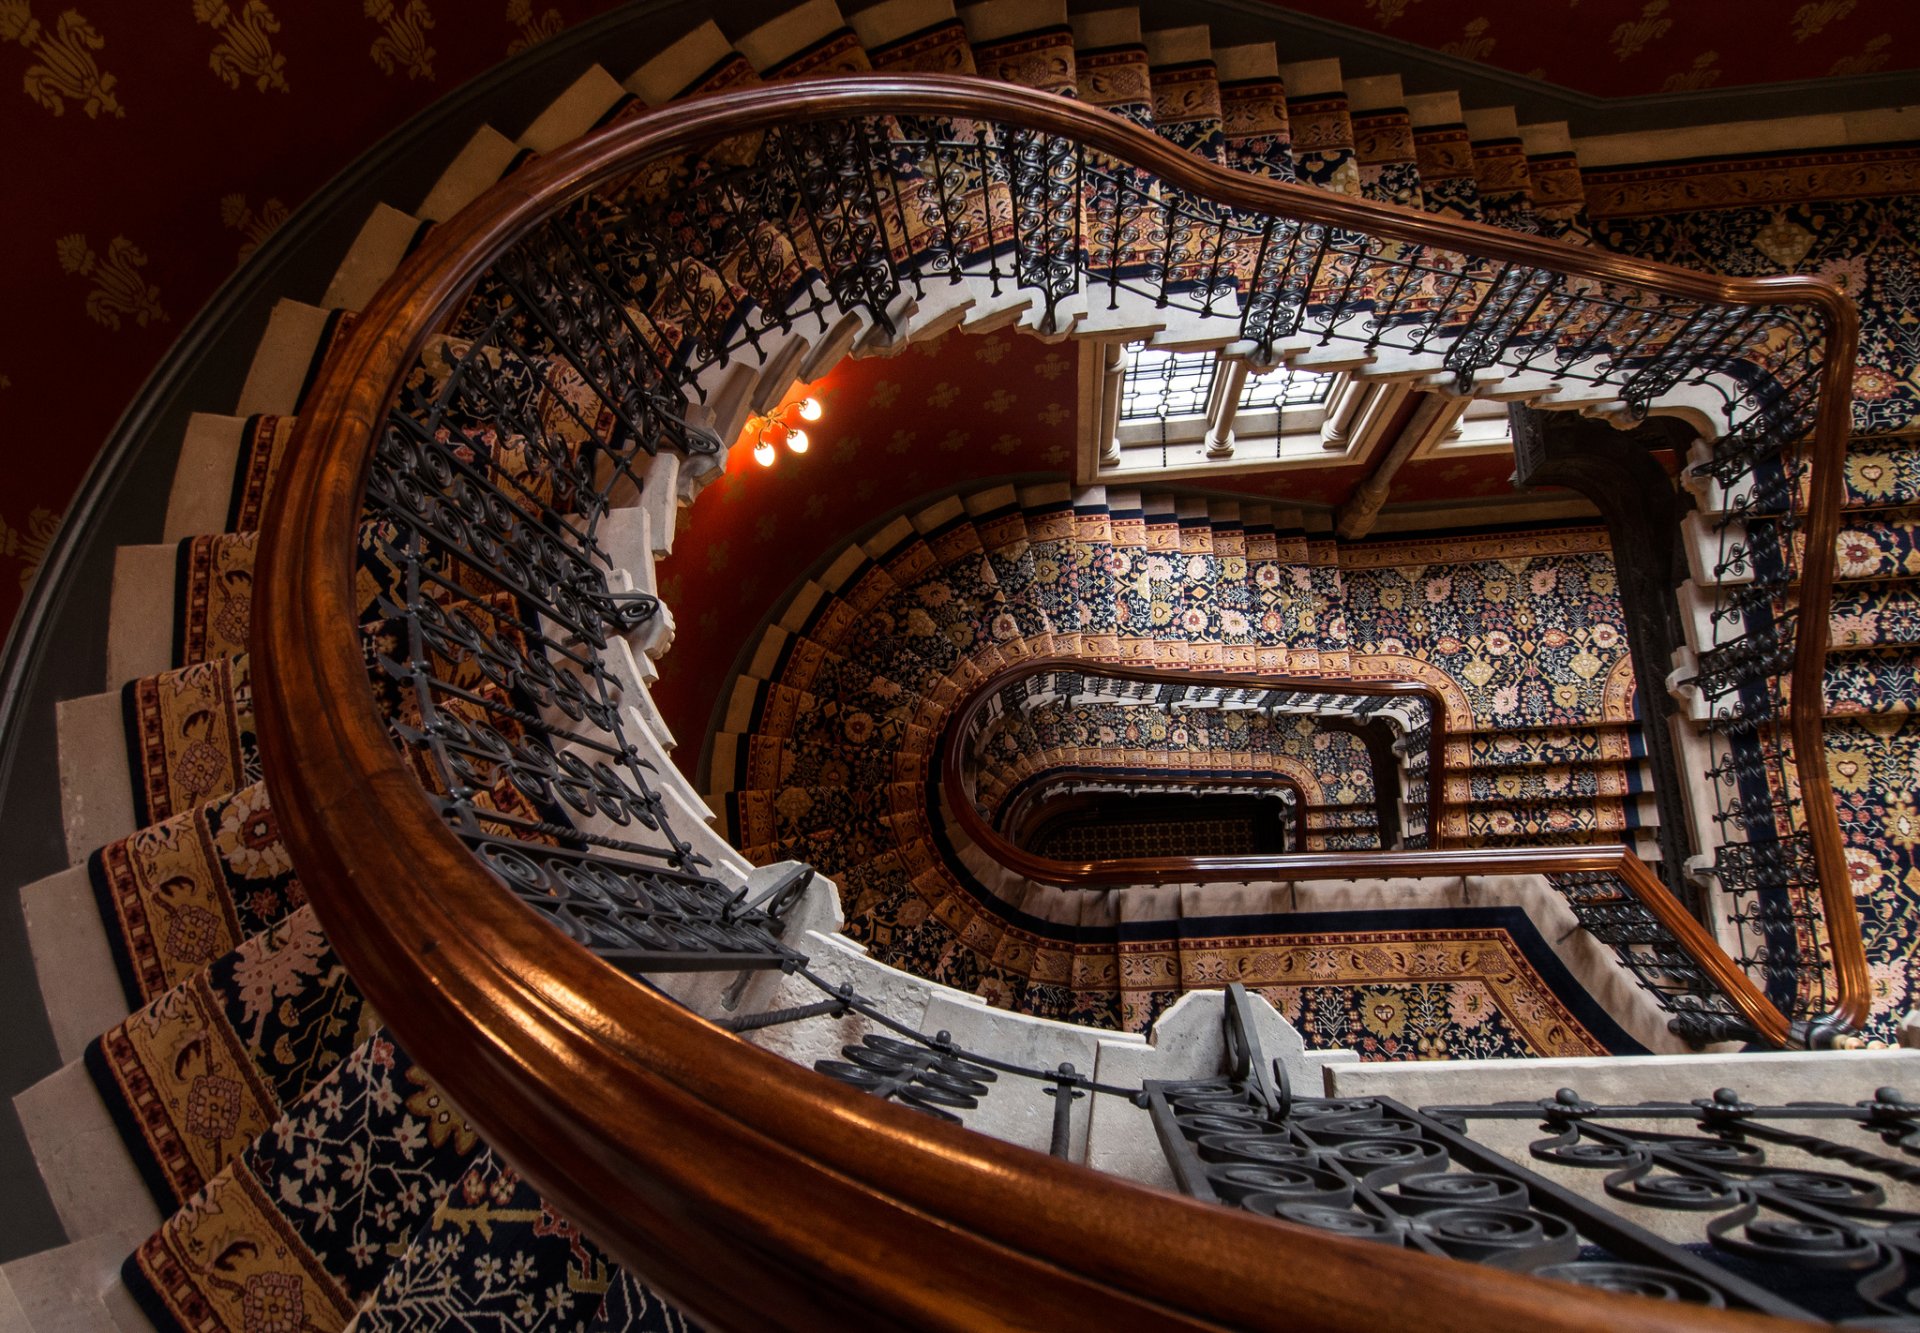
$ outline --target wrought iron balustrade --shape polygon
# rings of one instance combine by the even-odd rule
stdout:
[[[1411,1107],[1388,1096],[1333,1098],[1295,1096],[1283,1065],[1265,1060],[1245,990],[1230,989],[1225,1019],[1232,1065],[1223,1078],[1145,1083],[1145,1100],[1178,1187],[1192,1197],[1335,1234],[1608,1290],[1803,1320],[1893,1329],[1920,1328],[1920,1232],[1913,1207],[1920,1202],[1920,1105],[1887,1087],[1856,1103],[1753,1104],[1726,1087],[1691,1101],[1601,1106],[1565,1087],[1535,1102]],[[1523,1147],[1529,1166],[1501,1126],[1534,1121],[1541,1136]]]
[[[1364,692],[1344,690],[1337,681],[1313,682],[1321,688],[1279,687],[1270,679],[1196,671],[1129,668],[1084,660],[1074,670],[1029,664],[997,674],[958,703],[941,743],[959,756],[961,787],[980,814],[999,833],[1008,834],[1014,807],[1029,808],[1037,785],[1058,769],[1188,783],[1193,791],[1222,792],[1242,778],[1289,785],[1298,795],[1295,851],[1308,847],[1307,790],[1322,790],[1326,802],[1345,774],[1316,772],[1312,748],[1282,729],[1289,719],[1356,736],[1355,746],[1373,790],[1381,846],[1426,847],[1431,812],[1423,785],[1403,843],[1397,836],[1410,756],[1398,743],[1411,730],[1430,738],[1436,701],[1418,691]],[[1071,710],[1114,707],[1109,724],[1091,723]],[[1188,744],[1198,728],[1204,728],[1205,743]]]
[[[1722,531],[1723,584],[1696,684],[1708,705],[1717,774],[1737,773],[1713,822],[1717,863],[1748,946],[1744,961],[1779,1005],[1812,1030],[1857,1025],[1863,981],[1846,903],[1811,875],[1743,872],[1741,846],[1811,835],[1823,848],[1812,864],[1830,874],[1838,863],[1838,834],[1821,816],[1824,765],[1801,766],[1820,718],[1789,709],[1794,674],[1808,696],[1825,616],[1795,615],[1784,600],[1832,567],[1825,545],[1800,540],[1801,520],[1831,502],[1809,492],[1805,440],[1843,375],[1829,360],[1848,332],[1822,303],[1717,299],[1646,279],[1648,266],[1617,262],[1628,276],[1595,276],[1554,250],[1450,230],[1298,199],[1296,216],[1209,196],[1104,146],[1015,123],[914,114],[788,121],[646,165],[584,195],[505,252],[453,326],[459,358],[450,378],[428,386],[451,399],[413,414],[436,430],[443,416],[528,442],[529,459],[554,472],[552,494],[595,514],[616,482],[633,485],[632,459],[661,445],[708,450],[716,443],[675,422],[687,397],[705,398],[712,368],[773,357],[783,341],[853,313],[890,334],[903,316],[957,284],[974,300],[1033,299],[1042,331],[1120,311],[1230,325],[1236,351],[1261,365],[1335,345],[1359,348],[1379,374],[1423,371],[1462,393],[1496,373],[1503,389],[1607,399],[1635,414],[1671,396],[1719,433],[1701,473],[1730,496]],[[1835,929],[1846,979],[1833,977]]]
[[[256,622],[257,716],[276,813],[335,948],[408,1047],[448,1053],[435,1072],[494,1142],[574,1219],[643,1267],[676,1264],[676,1296],[739,1323],[746,1290],[800,1324],[862,1312],[918,1322],[953,1314],[954,1289],[910,1281],[921,1248],[935,1245],[982,1310],[1015,1298],[1061,1326],[1145,1315],[1190,1326],[1248,1322],[1311,1289],[1333,1325],[1352,1304],[1350,1255],[1277,1283],[1268,1258],[1288,1233],[1221,1222],[1190,1238],[1178,1203],[1035,1164],[1015,1151],[895,1118],[732,1041],[563,942],[575,940],[629,972],[806,968],[782,930],[780,897],[753,902],[662,795],[633,644],[663,630],[663,609],[617,562],[622,519],[661,450],[709,467],[720,441],[693,424],[722,366],[791,363],[796,343],[843,322],[896,334],[909,307],[957,286],[976,303],[1032,297],[1043,330],[1120,309],[1230,322],[1241,353],[1263,363],[1332,344],[1361,348],[1379,372],[1436,374],[1463,391],[1486,381],[1656,407],[1683,390],[1764,468],[1811,468],[1790,691],[1773,675],[1737,691],[1783,792],[1796,779],[1799,804],[1771,808],[1778,837],[1807,836],[1816,875],[1757,888],[1819,918],[1823,944],[1793,957],[1795,1015],[1831,998],[1835,1025],[1858,1023],[1866,990],[1819,743],[1818,710],[1781,708],[1817,692],[1825,613],[1852,311],[1829,287],[1806,280],[1719,280],[1219,172],[1086,106],[964,79],[831,80],[717,96],[619,125],[530,163],[430,234],[380,294],[314,387],[264,528]],[[990,1057],[902,1033],[909,1046],[846,1059],[867,1088],[972,1097]],[[1540,1328],[1578,1324],[1525,1289],[1414,1265],[1436,1301],[1530,1313]],[[1150,1269],[1123,1255],[1141,1225],[1168,1238]],[[1084,1089],[1062,1071],[1023,1071],[1067,1100]],[[1025,1225],[1033,1197],[1052,1199],[1052,1233]],[[747,1182],[785,1180],[778,1216]]]

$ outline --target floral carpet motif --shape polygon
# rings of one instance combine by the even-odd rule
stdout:
[[[133,776],[136,825],[145,826],[191,810],[204,802],[260,780],[261,770],[253,719],[250,660],[245,653],[179,668],[128,683],[124,692],[130,767]]]
[[[361,1303],[374,1294],[389,1268],[461,1179],[479,1144],[471,1126],[407,1056],[381,1034],[363,1043],[311,1090],[296,1114],[284,1111],[261,1137],[215,1175],[129,1259],[124,1271],[130,1287],[157,1323],[166,1327],[297,1328],[339,1328]]]
[[[1920,802],[1920,715],[1908,714],[1828,720],[1826,727],[1828,769],[1834,787],[1873,985],[1873,1013],[1864,1034],[1870,1039],[1892,1040],[1894,1026],[1914,1002],[1916,958],[1920,958]]]
[[[1920,533],[1907,516],[1878,514],[1858,515],[1847,514],[1836,540],[1836,579],[1844,581],[1920,576]]]
[[[179,544],[173,662],[186,665],[247,651],[251,610],[252,577],[258,536],[254,531],[192,537]]]
[[[1448,808],[1446,829],[1461,843],[1611,840],[1638,821],[1631,762],[1643,751],[1633,719],[1633,679],[1605,534],[1592,529],[1554,529],[1350,545],[1189,513],[1170,497],[1117,500],[1109,507],[1022,502],[1011,486],[945,501],[871,539],[771,635],[743,729],[716,741],[731,789],[719,793],[744,851],[754,860],[805,859],[842,886],[849,931],[887,962],[1024,1011],[1106,1026],[1143,1027],[1156,1007],[1131,1001],[1106,927],[1069,928],[1032,918],[960,869],[926,787],[933,743],[951,706],[992,672],[1037,653],[1066,652],[1167,665],[1342,678],[1348,673],[1425,683],[1441,697],[1458,775],[1482,787]],[[973,770],[986,809],[1044,767],[1114,761],[1162,770],[1189,764],[1210,748],[1262,767],[1291,765],[1309,796],[1310,845],[1330,849],[1377,846],[1371,770],[1353,736],[1243,713],[1159,715],[1122,705],[1078,704],[1001,717]],[[1184,907],[1177,934],[1190,944],[1220,932],[1202,897]],[[1128,922],[1144,942],[1170,933],[1169,922]]]
[[[616,1271],[597,1247],[489,1150],[482,1149],[436,1205],[430,1217],[382,1279],[377,1292],[358,1317],[356,1328],[394,1332],[456,1328],[472,1333],[545,1333],[604,1326],[603,1317],[619,1318],[618,1328],[661,1330],[688,1328],[641,1284],[621,1294],[617,1311],[603,1311]]]
[[[1495,730],[1619,721],[1631,717],[1632,677],[1616,574],[1602,534],[1515,534],[1501,543],[1508,555],[1479,555],[1478,543],[1455,543],[1460,555],[1430,563],[1419,561],[1429,543],[1361,547],[1341,553],[1347,627],[1355,651],[1361,658],[1410,659],[1437,668],[1457,686],[1471,718],[1449,718],[1451,727]]]
[[[1913,426],[1920,412],[1920,256],[1920,195],[1910,193],[1871,198],[1810,200],[1609,218],[1600,225],[1600,241],[1612,250],[1734,277],[1806,272],[1835,282],[1858,303],[1862,336],[1853,384],[1855,430],[1862,434],[1880,434]],[[1912,472],[1912,462],[1855,464],[1848,472],[1874,490],[1896,486]],[[1861,468],[1879,467],[1880,474],[1869,481]]]
[[[1873,652],[1856,652],[1836,655],[1829,659],[1824,676],[1825,710],[1829,718],[1869,715],[1906,715],[1920,710],[1920,656],[1910,650],[1893,649]]]
[[[1421,911],[1380,914],[1386,930],[1340,930],[1333,916],[1309,913],[1287,919],[1287,931],[1184,940],[1177,951],[1122,941],[1120,952],[1125,1026],[1138,1031],[1187,989],[1241,982],[1267,999],[1300,1029],[1310,1048],[1351,1048],[1364,1060],[1566,1057],[1621,1053],[1639,1048],[1578,988],[1520,913],[1497,911],[1456,913]]]
[[[118,1121],[131,1131],[126,1137],[157,1197],[171,1207],[193,1192],[368,1036],[375,1019],[325,940],[310,907],[304,907],[141,1008],[89,1045],[85,1058],[97,1087]]]
[[[110,928],[108,932],[130,996],[141,1003],[154,998],[305,903],[306,895],[293,872],[290,855],[280,840],[264,784],[257,783],[140,830],[97,851],[88,861],[90,878]]]

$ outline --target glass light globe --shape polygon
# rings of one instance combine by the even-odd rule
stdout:
[[[816,421],[820,419],[823,413],[823,408],[817,399],[808,396],[797,405],[798,415],[803,419],[809,421]]]
[[[769,467],[775,462],[776,452],[771,442],[763,438],[754,448],[753,455],[756,461],[763,467]]]
[[[786,438],[787,447],[795,454],[804,454],[810,446],[810,440],[805,431],[797,428],[793,428],[788,431]]]

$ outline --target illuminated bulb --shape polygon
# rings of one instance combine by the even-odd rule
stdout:
[[[797,428],[792,428],[787,431],[786,440],[787,447],[795,454],[805,454],[811,442],[805,431]]]
[[[763,438],[755,447],[753,453],[755,459],[762,467],[769,467],[775,462],[776,452],[771,442]]]
[[[817,399],[809,397],[802,400],[797,406],[798,415],[803,419],[809,421],[816,421],[820,419],[824,410]]]

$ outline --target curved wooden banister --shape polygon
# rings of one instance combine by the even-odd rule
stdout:
[[[1038,654],[991,673],[960,699],[947,716],[938,748],[941,785],[961,829],[977,841],[976,830],[984,829],[996,845],[1013,847],[985,822],[964,787],[962,739],[993,696],[1018,681],[1042,674],[1074,672],[1121,680],[1231,688],[1287,689],[1328,693],[1417,698],[1426,701],[1432,721],[1428,745],[1428,796],[1426,818],[1430,834],[1437,830],[1442,794],[1437,781],[1444,754],[1444,701],[1435,690],[1416,682],[1146,667],[1063,654]],[[1005,864],[1044,883],[1122,884],[1152,882],[1148,880],[1109,877],[1104,869],[1096,871],[1019,853],[1029,864],[1053,867],[1053,873],[1032,873],[1011,861]],[[1181,880],[1170,871],[1186,865],[1202,872],[1211,858],[1161,858],[1171,870],[1157,878],[1167,883]],[[1114,860],[1095,863],[1100,867],[1133,867],[1139,862]],[[1203,873],[1185,882],[1241,878]],[[987,847],[998,858],[996,847]]]
[[[1018,783],[995,816],[994,823],[1015,844],[1031,841],[1041,822],[1030,808],[1031,799],[1051,784],[1070,782],[1099,782],[1122,783],[1189,794],[1213,787],[1228,787],[1237,791],[1246,787],[1292,792],[1292,821],[1296,845],[1303,846],[1309,830],[1306,824],[1307,805],[1303,791],[1294,779],[1269,775],[1193,778],[1177,772],[1157,773],[1068,765],[1046,770]],[[1051,804],[1039,813],[1049,821],[1053,816]]]
[[[1783,1047],[1792,1037],[1792,1022],[1757,986],[1647,864],[1626,846],[1615,844],[1475,849],[1309,852],[1256,855],[1120,858],[1075,862],[1037,856],[1013,843],[983,818],[965,788],[961,738],[991,697],[1019,678],[1065,669],[1062,662],[1077,663],[1081,670],[1135,680],[1174,680],[1231,686],[1301,687],[1301,680],[1207,672],[1185,672],[1088,664],[1084,658],[1035,658],[993,674],[957,704],[943,731],[939,776],[947,810],[959,830],[989,856],[1022,877],[1044,884],[1087,887],[1191,883],[1256,883],[1332,879],[1365,879],[1605,872],[1615,874],[1641,904],[1653,913],[1765,1041]],[[1425,687],[1405,682],[1351,682],[1328,678],[1316,682],[1324,691],[1418,694],[1431,700],[1439,718],[1439,701]],[[1437,792],[1442,736],[1436,725],[1430,744],[1429,793]]]
[[[1149,1190],[934,1121],[845,1087],[729,1036],[599,961],[506,894],[439,817],[389,738],[369,690],[355,625],[354,551],[367,467],[398,382],[480,272],[541,219],[640,162],[795,119],[874,114],[946,115],[999,121],[1069,136],[1234,207],[1304,218],[1717,301],[1817,306],[1835,339],[1818,439],[1809,588],[1819,599],[1795,676],[1796,699],[1817,699],[1854,315],[1834,287],[1807,279],[1724,280],[1219,171],[1095,109],[1033,92],[953,78],[884,76],[762,88],[699,100],[625,122],[528,163],[431,233],[376,297],[309,397],[264,527],[254,631],[257,721],[276,817],[331,940],[373,1006],[498,1147],[560,1210],[705,1320],[736,1328],[1298,1328],[1370,1330],[1407,1319],[1436,1330],[1731,1329],[1772,1327],[1758,1317],[1615,1296],[1308,1231]],[[1865,976],[1834,828],[1815,822],[1815,845],[1830,906],[1845,1015],[1865,1015]],[[1818,755],[1819,710],[1805,707],[1793,719],[1805,755]],[[1832,814],[1824,769],[1802,775],[1804,799]]]

